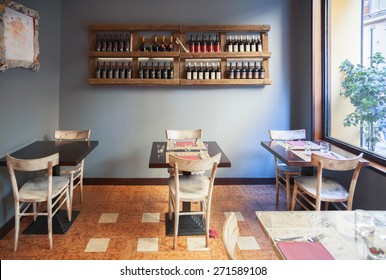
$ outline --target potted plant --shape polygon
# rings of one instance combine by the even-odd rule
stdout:
[[[342,80],[340,95],[344,96],[349,98],[351,103],[355,108],[354,112],[347,115],[344,120],[343,125],[346,127],[360,125],[361,139],[361,146],[366,148],[371,151],[375,151],[375,144],[383,139],[383,134],[386,130],[386,73],[385,60],[381,53],[377,51],[371,58],[370,66],[367,67],[360,64],[354,65],[350,61],[346,60],[339,66],[340,70],[345,76],[343,82]]]

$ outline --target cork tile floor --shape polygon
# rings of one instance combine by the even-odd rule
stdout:
[[[79,189],[75,190],[73,209],[80,212],[78,216],[66,234],[53,234],[53,249],[49,251],[47,234],[21,234],[19,238],[19,249],[13,253],[14,229],[0,240],[0,259],[40,259],[89,260],[96,259],[101,260],[138,259],[143,260],[194,259],[208,259],[216,260],[227,259],[221,236],[222,232],[222,227],[227,215],[232,211],[236,212],[241,236],[236,249],[238,259],[277,259],[276,253],[256,220],[255,211],[260,210],[285,210],[285,198],[282,191],[279,205],[275,206],[275,185],[245,185],[223,186],[219,185],[214,188],[211,213],[211,230],[218,235],[210,238],[209,248],[205,248],[205,236],[178,236],[178,249],[172,250],[173,237],[165,235],[165,214],[168,208],[168,186],[84,186],[84,202],[80,203]],[[26,217],[21,220],[21,233],[32,222],[32,218]]]

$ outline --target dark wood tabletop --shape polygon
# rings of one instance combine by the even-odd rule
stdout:
[[[98,145],[98,141],[36,141],[10,154],[11,156],[24,159],[31,159],[43,157],[56,153],[59,153],[59,166],[74,166],[78,164]],[[6,166],[6,161],[5,157],[0,159],[0,166]]]
[[[151,152],[149,162],[149,168],[169,168],[170,166],[166,161],[166,152],[162,153],[163,154],[158,154],[157,149],[157,144],[165,145],[166,148],[166,142],[164,141],[162,142],[153,142],[151,149]],[[218,167],[231,167],[231,163],[230,161],[225,154],[221,149],[217,143],[218,142],[212,141],[204,141],[205,144],[208,144],[208,152],[211,157],[217,155],[215,154],[221,153],[221,159],[219,164]]]
[[[278,158],[283,162],[289,166],[312,167],[311,162],[305,160],[293,153],[291,149],[287,149],[275,141],[262,141],[261,144],[262,146]],[[331,151],[335,152],[347,158],[351,158],[357,156],[344,150],[336,146],[330,144]],[[362,158],[362,166],[368,166],[370,163],[366,160]],[[321,141],[311,141],[317,144]]]

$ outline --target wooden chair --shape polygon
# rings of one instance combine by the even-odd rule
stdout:
[[[238,239],[240,235],[236,217],[236,214],[232,211],[229,216],[227,218],[223,226],[223,230],[222,235],[223,241],[228,258],[232,260],[236,260],[237,258],[236,257],[235,250]]]
[[[173,130],[167,129],[166,132],[166,136],[167,140],[187,140],[189,139],[194,140],[201,139],[202,137],[202,129],[190,130]]]
[[[70,191],[71,203],[73,200],[73,192],[76,187],[80,186],[81,198],[81,202],[83,202],[83,181],[84,159],[76,166],[62,166],[60,169],[60,175],[64,175],[69,176],[70,180]],[[89,141],[91,132],[89,128],[88,130],[55,130],[54,135],[55,140],[64,141]]]
[[[57,176],[53,176],[53,166],[57,165],[59,161],[59,154],[57,153],[46,157],[34,159],[18,159],[6,154],[6,159],[13,189],[15,212],[15,231],[14,252],[18,247],[18,243],[20,223],[21,216],[33,216],[35,221],[38,216],[47,216],[49,244],[51,250],[53,246],[52,233],[52,218],[66,201],[67,207],[68,220],[71,221],[71,204],[69,190],[69,181],[68,177]],[[24,173],[29,173],[43,170],[46,176],[33,177],[25,182],[20,188],[17,182],[22,180],[22,173],[18,172],[18,179],[14,171],[20,171]],[[38,212],[37,203],[46,202],[47,206],[46,212]],[[27,211],[30,207],[32,203],[32,213]]]
[[[173,175],[169,179],[169,207],[168,216],[169,220],[172,220],[172,215],[174,210],[174,239],[173,248],[176,249],[177,243],[177,238],[179,226],[179,217],[183,215],[201,215],[205,216],[206,247],[208,247],[209,243],[210,210],[215,176],[216,175],[217,167],[221,157],[221,153],[220,153],[211,158],[202,160],[193,160],[180,158],[169,154],[169,163],[173,168]],[[180,206],[181,202],[199,202],[201,205],[200,211],[186,212],[180,212]],[[211,175],[209,179],[205,174],[190,176],[192,175],[180,175],[178,171],[195,172],[205,171],[207,170],[211,170]]]
[[[326,157],[313,153],[311,156],[311,162],[313,166],[317,167],[317,174],[313,176],[302,176],[295,178],[295,183],[292,204],[292,210],[294,210],[297,201],[303,207],[308,210],[310,210],[307,205],[312,206],[312,208],[319,211],[321,208],[321,202],[325,202],[325,210],[328,210],[329,202],[342,204],[344,209],[352,210],[352,206],[354,193],[361,166],[362,153],[357,157],[350,159],[338,159]],[[344,171],[354,170],[348,190],[338,182],[328,177],[323,176],[323,170]]]
[[[292,185],[291,181],[292,181],[294,177],[301,175],[301,168],[288,166],[284,163],[280,162],[276,156],[274,159],[275,163],[276,175],[276,205],[278,205],[279,199],[279,186],[283,187],[286,191],[287,206],[287,210],[290,210],[291,206],[291,189]],[[269,130],[270,139],[273,140],[283,141],[300,140],[304,140],[306,137],[306,133],[305,129],[301,129],[297,130]]]

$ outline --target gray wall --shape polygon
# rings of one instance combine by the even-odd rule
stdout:
[[[116,0],[110,1],[107,7],[105,1],[62,1],[62,36],[60,92],[60,128],[92,128],[92,138],[101,141],[99,145],[86,160],[85,176],[93,178],[131,178],[166,177],[165,170],[149,169],[148,164],[150,148],[153,141],[164,140],[166,128],[180,129],[203,128],[204,140],[216,140],[232,162],[232,168],[219,170],[218,177],[240,177],[244,178],[273,177],[273,157],[260,146],[260,141],[268,138],[268,128],[285,129],[290,127],[292,110],[299,111],[289,106],[294,90],[307,104],[305,111],[310,113],[310,34],[311,10],[309,1],[290,1],[280,0],[266,1],[246,0],[242,1],[224,0],[198,0],[138,1]],[[119,86],[92,86],[87,84],[88,72],[87,52],[88,48],[88,25],[96,23],[223,24],[270,24],[269,41],[269,48],[273,55],[270,61],[270,76],[273,82],[272,86],[258,87],[141,87]],[[299,60],[308,71],[298,71]],[[310,131],[310,122],[301,125]]]
[[[53,134],[53,130],[59,126],[59,90],[60,68],[60,19],[61,15],[60,0],[44,1],[46,0],[34,0],[28,1],[16,1],[38,11],[40,18],[39,36],[40,48],[40,57],[41,67],[39,72],[34,72],[30,70],[18,68],[10,69],[0,74],[0,158],[7,152],[10,152],[36,140],[41,140]],[[9,180],[9,176],[6,167],[0,167],[0,225],[14,215],[13,214],[13,200],[13,196]]]

